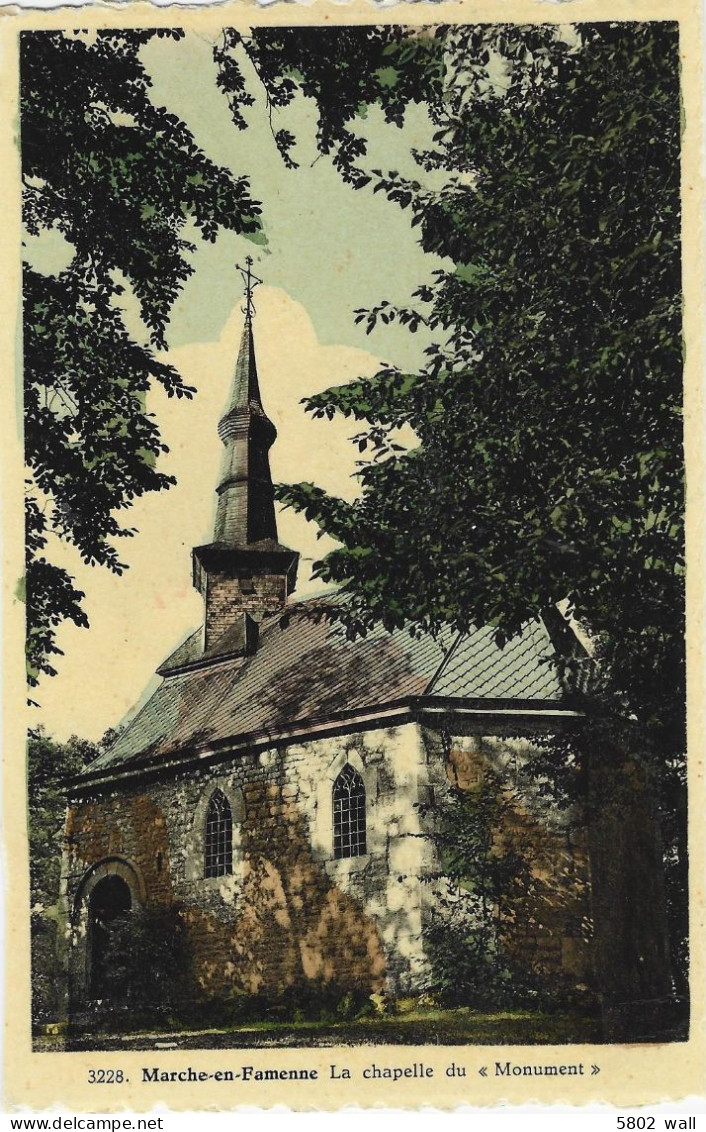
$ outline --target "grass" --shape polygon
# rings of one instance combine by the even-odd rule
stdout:
[[[362,1018],[351,1021],[266,1021],[203,1029],[165,1029],[119,1034],[85,1033],[67,1038],[55,1035],[38,1039],[34,1048],[47,1050],[61,1048],[69,1050],[178,1048],[182,1049],[296,1047],[322,1047],[342,1045],[417,1045],[556,1044],[597,1042],[601,1040],[597,1017],[579,1013],[545,1013],[526,1010],[510,1010],[488,1013],[465,1007],[450,1009],[403,1004],[398,1013]]]

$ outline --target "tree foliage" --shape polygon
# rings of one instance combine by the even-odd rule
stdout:
[[[320,156],[329,157],[345,182],[358,189],[370,184],[371,176],[357,164],[367,153],[367,141],[356,127],[370,105],[380,107],[387,123],[401,126],[408,107],[440,96],[443,63],[433,41],[406,29],[383,26],[376,27],[256,28],[246,35],[234,29],[224,29],[222,42],[213,50],[218,69],[218,85],[228,96],[234,121],[240,129],[246,128],[241,106],[254,103],[257,97],[247,89],[243,65],[246,58],[255,71],[265,97],[273,135],[283,160],[290,169],[298,166],[292,151],[297,139],[289,130],[275,127],[273,113],[287,108],[298,95],[313,101],[317,112],[316,144]]]
[[[63,744],[53,740],[40,728],[30,736],[28,746],[28,774],[30,865],[30,885],[32,906],[44,909],[55,905],[59,897],[59,874],[64,824],[66,815],[66,798],[65,779],[78,773],[100,753],[100,746],[73,736]]]
[[[404,311],[382,298],[377,308],[357,315],[369,327],[396,319],[413,332],[425,324],[435,340],[419,373],[390,369],[309,399],[315,415],[343,414],[361,422],[361,498],[351,505],[305,483],[280,489],[281,500],[302,510],[342,544],[317,565],[318,575],[341,586],[352,632],[377,622],[436,630],[442,623],[495,625],[500,642],[563,599],[599,642],[610,694],[676,747],[683,741],[683,587],[678,35],[675,23],[590,24],[567,28],[490,25],[426,28],[375,27],[226,30],[214,52],[219,80],[239,129],[255,96],[244,62],[256,70],[281,156],[295,166],[292,135],[276,127],[275,113],[301,94],[317,104],[317,145],[355,188],[382,193],[408,213],[423,248],[447,264]],[[124,531],[114,516],[139,493],[168,485],[154,466],[161,444],[155,424],[143,412],[144,391],[155,379],[176,395],[189,394],[175,373],[156,359],[172,302],[189,271],[183,229],[187,218],[210,240],[221,225],[242,232],[256,228],[258,208],[244,181],[216,168],[197,150],[183,123],[152,104],[138,49],[149,31],[82,36],[30,35],[23,42],[23,156],[28,230],[58,229],[76,252],[69,268],[56,279],[27,270],[27,437],[32,489],[28,515],[30,604],[39,614],[30,631],[33,673],[48,667],[55,622],[67,615],[81,623],[80,593],[42,554],[48,526],[77,545],[85,560],[122,569],[113,540]],[[432,150],[417,154],[419,181],[365,167],[366,143],[358,124],[370,105],[380,106],[389,125],[400,125],[411,102],[425,102],[436,130]],[[126,280],[138,297],[149,341],[139,345],[126,330],[114,298]],[[411,424],[420,442],[412,453],[395,446],[394,428]],[[445,174],[441,189],[425,188],[424,171]]]
[[[172,479],[156,469],[157,458],[164,450],[155,420],[145,411],[145,393],[156,382],[171,396],[190,396],[193,392],[157,353],[166,346],[166,328],[172,304],[193,269],[188,259],[191,232],[211,242],[221,228],[250,234],[258,229],[260,206],[250,198],[247,180],[215,165],[201,152],[184,123],[149,99],[151,81],[140,59],[140,48],[153,34],[179,38],[183,32],[130,31],[89,33],[26,32],[21,35],[21,139],[24,223],[30,237],[51,233],[68,244],[68,266],[52,275],[24,264],[25,443],[27,468],[27,541],[28,665],[31,685],[42,672],[53,675],[56,627],[65,617],[86,626],[81,593],[46,549],[50,533],[75,546],[86,564],[102,564],[118,574],[124,569],[114,540],[135,533],[117,518],[140,494],[168,487]],[[126,288],[137,300],[144,330],[141,338],[127,326],[119,301]]]
[[[307,483],[280,488],[280,499],[302,511],[342,545],[317,564],[316,573],[348,595],[345,615],[355,632],[377,621],[436,630],[442,623],[495,625],[500,643],[562,600],[599,642],[607,691],[622,710],[637,717],[673,748],[684,741],[684,600],[679,168],[680,118],[677,26],[664,22],[585,25],[572,29],[508,26],[462,26],[429,33],[424,60],[396,58],[401,75],[443,65],[442,95],[428,103],[435,126],[434,148],[416,156],[421,168],[446,172],[446,185],[436,192],[394,173],[374,172],[374,189],[408,212],[425,251],[441,256],[447,264],[407,310],[396,310],[386,301],[359,316],[371,330],[377,320],[398,319],[413,333],[424,322],[436,338],[419,373],[390,369],[310,398],[307,408],[319,417],[339,413],[361,422],[360,498],[352,505]],[[411,453],[394,449],[394,428],[411,424],[420,442]]]
[[[92,1004],[92,1022],[100,1024],[103,1015],[110,1029],[116,1026],[115,1009],[124,1011],[124,1023],[130,1028],[142,1023],[152,1025],[179,1016],[195,992],[192,970],[192,957],[187,925],[180,905],[134,908],[102,926],[106,936],[102,985],[95,991],[98,1001]]]
[[[32,1016],[35,1024],[56,1019],[63,978],[57,948],[57,942],[61,921],[59,908],[61,863],[66,811],[65,779],[78,773],[101,752],[99,747],[74,736],[65,743],[58,743],[50,738],[40,729],[30,736],[28,747],[28,828],[30,860],[31,939],[32,955]]]
[[[541,993],[541,981],[515,962],[507,946],[507,936],[512,932],[520,903],[532,887],[532,848],[516,839],[512,844],[501,841],[502,826],[513,814],[511,801],[503,794],[492,770],[486,768],[477,786],[471,790],[449,789],[437,803],[421,806],[438,859],[438,871],[429,878],[440,886],[423,933],[431,956],[428,990],[449,1006],[470,1005],[478,1009],[497,1008],[533,1000]]]
[[[50,534],[74,545],[85,562],[123,571],[116,540],[136,533],[121,523],[121,515],[140,494],[169,487],[173,479],[156,469],[164,449],[156,421],[145,411],[145,393],[157,382],[172,396],[189,397],[193,392],[174,369],[160,360],[172,305],[191,271],[192,233],[212,242],[221,228],[248,234],[258,230],[261,206],[249,196],[248,178],[215,166],[197,146],[185,123],[150,99],[151,80],[140,58],[140,47],[154,35],[180,39],[183,31],[130,30],[89,33],[24,33],[21,39],[21,116],[24,223],[30,236],[52,233],[65,239],[71,256],[67,267],[53,274],[24,265],[27,580],[29,680],[34,685],[41,673],[53,674],[57,627],[65,618],[86,627],[82,596],[66,569],[52,561]],[[213,53],[235,125],[246,129],[244,110],[257,99],[245,76],[245,63],[255,69],[257,94],[269,115],[289,104],[298,92],[318,100],[317,144],[349,182],[360,188],[371,179],[354,166],[367,147],[348,126],[365,104],[382,104],[388,121],[400,122],[407,103],[424,99],[426,90],[415,85],[421,66],[401,83],[389,66],[390,36],[384,29],[361,36],[356,29],[337,29],[324,52],[316,30],[261,29],[249,35],[227,29]],[[126,324],[119,297],[128,289],[138,301],[144,334]],[[271,127],[284,163],[294,169],[292,133]]]

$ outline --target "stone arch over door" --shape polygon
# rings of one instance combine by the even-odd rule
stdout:
[[[105,965],[107,938],[110,923],[143,907],[146,899],[144,880],[136,867],[123,858],[108,858],[89,869],[80,883],[74,905],[72,920],[71,994],[74,1003],[107,996],[108,988]]]

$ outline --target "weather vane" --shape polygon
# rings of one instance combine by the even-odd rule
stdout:
[[[253,274],[252,270],[253,260],[251,256],[247,256],[245,260],[245,268],[237,264],[235,265],[242,275],[245,286],[245,305],[242,309],[248,319],[251,319],[254,313],[253,292],[256,286],[264,282],[263,280]]]

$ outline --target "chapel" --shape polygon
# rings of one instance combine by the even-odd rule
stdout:
[[[427,827],[450,790],[476,791],[490,768],[504,800],[502,828],[494,832],[497,843],[532,844],[532,875],[508,930],[507,947],[526,968],[581,985],[587,976],[589,900],[585,837],[581,821],[569,807],[554,807],[522,770],[538,736],[555,734],[579,721],[582,710],[556,661],[555,629],[538,620],[500,649],[487,626],[465,634],[449,630],[437,638],[377,630],[351,642],[333,618],[311,616],[311,602],[295,599],[299,554],[279,542],[269,457],[277,433],[263,406],[256,361],[250,292],[230,396],[218,427],[222,456],[212,541],[192,551],[193,583],[203,597],[203,622],[157,670],[161,683],[109,748],[70,784],[63,873],[67,930],[70,1011],[76,1013],[110,993],[110,923],[147,910],[174,910],[188,938],[193,993],[209,1001],[334,989],[415,996],[429,988],[433,965],[426,930],[439,909],[443,864]]]

